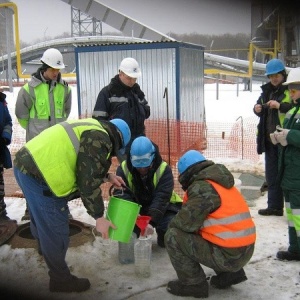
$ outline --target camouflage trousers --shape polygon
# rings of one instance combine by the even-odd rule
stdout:
[[[6,205],[4,201],[5,192],[4,189],[4,180],[3,173],[4,171],[3,164],[0,164],[0,216],[5,215],[6,215]]]
[[[215,245],[202,238],[199,234],[196,234],[184,232],[176,228],[169,228],[165,236],[165,245],[169,255],[172,264],[177,274],[179,280],[184,284],[189,285],[198,284],[206,280],[206,275],[201,265],[203,265],[214,270],[216,274],[224,272],[235,272],[243,268],[252,257],[254,250],[254,244],[246,247],[236,248],[223,248]]]

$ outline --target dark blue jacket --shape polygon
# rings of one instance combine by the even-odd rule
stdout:
[[[11,154],[7,146],[11,143],[12,133],[12,119],[8,109],[6,100],[6,96],[4,93],[0,92],[0,163],[4,165],[2,166],[5,168],[11,168],[12,166]]]
[[[131,140],[133,141],[136,137],[145,135],[145,121],[150,115],[150,108],[143,92],[138,84],[136,83],[131,87],[124,85],[117,74],[111,81],[109,85],[103,88],[100,92],[97,98],[93,113],[93,118],[100,120],[109,120],[117,118],[123,119],[127,123],[131,130]]]

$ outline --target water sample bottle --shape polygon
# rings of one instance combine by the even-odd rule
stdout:
[[[152,244],[151,235],[149,236],[140,236],[136,241],[134,247],[135,272],[138,277],[150,277],[151,271],[151,264]]]
[[[118,242],[118,258],[120,263],[123,264],[129,264],[134,263],[134,247],[136,240],[137,237],[135,233],[133,232],[130,239],[128,243]]]

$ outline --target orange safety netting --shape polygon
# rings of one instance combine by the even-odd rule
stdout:
[[[146,120],[146,135],[158,145],[163,158],[166,161],[171,165],[173,172],[175,184],[175,191],[181,195],[183,194],[177,179],[178,175],[176,164],[181,155],[186,151],[192,149],[201,151],[207,159],[213,160],[216,158],[224,158],[224,162],[229,158],[250,160],[254,163],[258,161],[259,157],[256,152],[256,129],[257,119],[254,117],[232,123],[210,122],[205,125],[204,123],[183,121],[185,122],[170,120],[168,123],[167,120]],[[5,185],[6,196],[18,196],[20,190],[15,181],[12,170],[5,170]],[[13,140],[10,148],[13,155],[24,143],[24,132],[20,132],[19,124],[14,123],[14,129]],[[103,195],[105,200],[109,199],[108,191],[110,187],[109,183],[102,184]],[[117,159],[113,157],[110,171],[114,173],[118,165]]]

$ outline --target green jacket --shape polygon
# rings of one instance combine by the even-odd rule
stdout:
[[[281,181],[281,185],[283,189],[296,190],[300,190],[300,133],[300,103],[299,103],[287,113],[284,121],[283,128],[290,130],[287,136],[287,140],[288,144],[286,147],[280,147],[279,168],[279,178]]]

